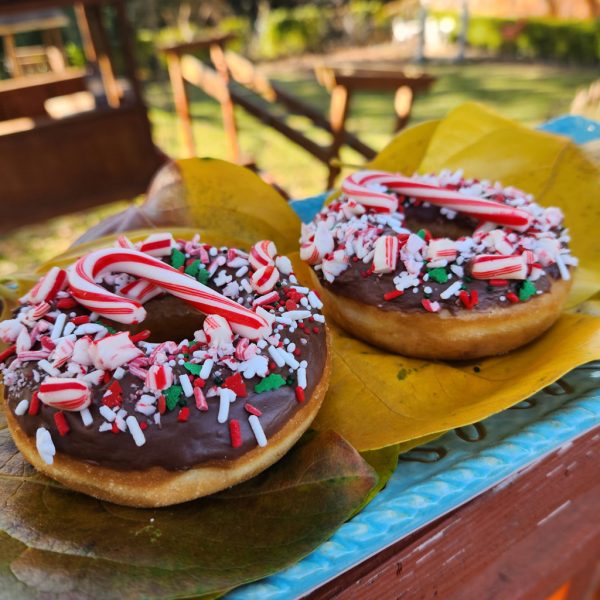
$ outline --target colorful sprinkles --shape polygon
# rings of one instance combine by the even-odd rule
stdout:
[[[321,211],[310,224],[303,225],[300,243],[300,255],[327,283],[332,284],[354,265],[365,265],[358,271],[363,279],[376,278],[388,282],[381,292],[381,306],[396,302],[400,306],[408,306],[414,293],[421,310],[435,313],[447,308],[454,310],[476,310],[485,306],[481,301],[486,287],[478,292],[476,282],[485,281],[488,295],[499,287],[506,288],[493,296],[500,305],[509,306],[516,302],[525,302],[549,289],[536,283],[547,277],[570,279],[570,271],[579,261],[569,253],[569,231],[563,227],[563,213],[556,207],[545,208],[535,203],[532,196],[515,188],[481,180],[464,178],[462,172],[443,171],[438,175],[416,175],[411,177],[376,171],[360,171],[350,176],[343,182],[341,195]],[[406,227],[406,210],[422,208],[435,211],[450,223],[460,215],[473,223],[473,233],[453,239],[433,236],[429,230],[421,229],[415,233]]]
[[[10,346],[0,354],[0,368],[10,397],[32,396],[18,401],[12,410],[21,418],[35,418],[50,411],[51,423],[37,428],[36,445],[43,460],[52,465],[56,451],[52,436],[68,439],[74,434],[70,413],[78,413],[84,426],[103,435],[128,433],[135,448],[147,444],[149,430],[164,428],[166,415],[175,415],[169,422],[186,430],[185,424],[194,419],[214,419],[214,429],[225,426],[232,449],[269,443],[262,424],[265,408],[243,400],[286,387],[294,404],[304,402],[307,383],[309,338],[324,332],[322,304],[316,293],[298,284],[289,259],[279,255],[271,241],[260,241],[247,253],[236,249],[215,247],[201,242],[199,236],[190,241],[174,239],[170,234],[156,233],[136,245],[121,235],[115,248],[89,253],[68,271],[53,267],[25,297],[11,319],[0,323],[0,339]],[[194,304],[207,283],[211,293],[200,302],[217,310],[207,314],[202,328],[193,334],[193,339],[150,343],[152,332],[144,329],[133,335],[111,320],[111,315],[130,323],[145,315],[144,302],[176,288],[181,299]],[[231,407],[238,402],[244,410],[232,418]],[[125,398],[123,383],[127,380],[129,393]],[[385,251],[395,248],[392,241]]]

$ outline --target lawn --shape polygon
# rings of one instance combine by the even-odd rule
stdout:
[[[431,66],[428,70],[439,78],[431,93],[416,99],[412,123],[443,117],[449,110],[467,100],[485,102],[506,116],[533,127],[552,117],[566,112],[577,88],[588,84],[597,77],[597,72],[591,69],[555,67],[546,65],[481,63],[462,66],[455,65]],[[239,111],[240,140],[243,154],[253,159],[295,198],[322,192],[325,184],[326,169],[314,159],[281,136]],[[43,225],[29,227],[0,238],[0,275],[29,269],[38,262],[64,250],[72,241],[103,216],[124,207],[122,203],[85,213],[55,219]],[[382,148],[390,139],[394,120],[391,94],[365,93],[356,97],[348,122],[349,128],[376,149]],[[146,84],[146,95],[156,143],[172,157],[183,156],[181,137],[168,82]],[[227,158],[226,145],[222,130],[218,104],[198,91],[192,91],[192,111],[198,155]],[[278,72],[273,76],[298,96],[312,103],[326,113],[328,106],[328,95],[309,74]],[[289,122],[303,128],[316,140],[327,143],[328,136],[315,130],[300,117],[292,117]],[[361,157],[349,150],[342,153],[342,159],[349,163],[361,163]]]

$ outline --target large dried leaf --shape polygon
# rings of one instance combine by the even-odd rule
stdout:
[[[278,463],[253,480],[209,498],[173,507],[151,510],[119,507],[70,491],[38,474],[23,462],[5,429],[0,431],[0,564],[0,598],[55,598],[64,597],[116,599],[181,597],[221,593],[241,584],[266,576],[300,559],[325,540],[369,498],[377,482],[376,472],[343,440],[333,432],[309,435]]]
[[[359,450],[364,451],[427,436],[478,421],[509,407],[528,397],[580,364],[600,358],[600,319],[591,316],[564,314],[550,331],[533,343],[504,356],[467,363],[434,362],[398,356],[375,348],[353,338],[341,330],[334,327],[334,356],[331,385],[325,402],[314,423],[318,430],[335,429]]]

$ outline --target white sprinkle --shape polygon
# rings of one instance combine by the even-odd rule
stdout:
[[[290,286],[294,289],[299,293],[304,294],[309,294],[309,293],[311,290],[307,287],[306,287],[294,285],[292,286]],[[290,280],[291,282],[291,277]]]
[[[203,364],[201,369],[199,375],[200,378],[206,380],[210,375],[214,364],[214,360],[212,359],[207,359]]]
[[[26,399],[22,399],[18,404],[15,409],[15,415],[20,416],[24,415],[27,411],[29,406],[29,401]]]
[[[284,340],[284,343],[287,343],[287,351],[292,353],[295,351],[296,347],[295,343],[288,343],[288,341]]]
[[[114,372],[113,377],[118,380],[122,379],[125,374],[125,370],[121,367],[118,367]]]
[[[267,445],[267,440],[262,427],[258,418],[256,415],[250,415],[248,419],[254,435],[256,439],[258,446],[263,447]]]
[[[456,281],[447,288],[442,292],[440,294],[440,298],[444,300],[448,299],[452,296],[457,294],[460,290],[462,286],[462,281]]]
[[[56,377],[60,375],[60,371],[52,366],[46,359],[41,359],[43,360],[38,361],[38,366],[50,375]]]
[[[249,270],[247,266],[242,266],[235,272],[235,276],[236,278],[240,278],[244,276],[248,271]]]
[[[570,280],[570,274],[568,269],[565,264],[561,255],[560,254],[556,254],[555,259],[562,279],[565,280]]]
[[[219,391],[219,396],[220,400],[219,405],[219,409],[217,419],[219,423],[224,423],[228,420],[229,412],[229,404],[236,399],[236,395],[233,391],[226,388],[220,388]]]
[[[282,317],[289,319],[299,321],[297,320],[302,320],[310,317],[312,312],[304,310],[294,310],[292,311],[288,311],[282,314]]]
[[[276,322],[287,325],[292,325],[293,321],[290,319],[284,316],[276,316],[275,319]]]
[[[156,412],[156,408],[153,404],[149,404],[140,400],[140,401],[136,403],[135,408],[136,411],[141,413],[147,416],[152,416]]]
[[[98,430],[99,432],[103,432],[112,431],[112,424],[107,422],[105,422],[101,424]]]
[[[300,304],[304,307],[307,308],[311,307],[310,306],[309,302],[306,297],[302,297],[300,300]]]
[[[87,427],[93,424],[93,418],[88,408],[85,408],[80,411],[80,415],[84,426]]]
[[[129,431],[133,438],[136,445],[139,447],[145,444],[146,440],[143,432],[141,429],[137,420],[134,416],[128,416],[126,421]]]
[[[266,340],[262,339],[260,339],[259,341],[258,339],[257,346],[261,349],[262,349],[266,348],[267,344]]]
[[[189,397],[193,396],[193,388],[189,378],[186,373],[179,375],[179,380],[185,396],[189,398]]]
[[[277,365],[280,368],[284,366],[286,362],[285,359],[280,352],[279,349],[271,345],[270,345],[268,349],[268,351],[271,356],[273,360]]]
[[[249,283],[248,279],[242,279],[240,282],[241,287],[249,294],[253,292],[250,282]]]
[[[310,291],[308,295],[308,300],[313,308],[319,310],[322,308],[323,304],[314,291]]]
[[[154,419],[155,424],[160,428],[161,426],[161,416],[159,412],[156,412],[153,417]]]
[[[299,368],[299,363],[293,355],[292,353],[287,352],[280,348],[278,350],[283,357],[285,361],[286,364],[294,370],[295,370]]]
[[[303,389],[305,389],[307,384],[306,375],[306,367],[304,366],[300,366],[297,371],[297,382],[299,387]],[[304,362],[306,361],[301,361]]]
[[[59,313],[54,324],[52,331],[50,336],[53,341],[61,337],[63,329],[65,325],[68,316],[64,313]]]
[[[108,331],[105,327],[99,324],[91,323],[81,324],[74,332],[76,336],[85,335],[90,335],[102,333]]]
[[[105,405],[101,405],[99,408],[99,412],[106,420],[107,421],[111,423],[115,420],[116,416],[116,415],[113,410],[109,407]]]
[[[46,464],[52,465],[56,451],[49,431],[43,427],[39,427],[36,432],[36,447],[40,456]]]
[[[70,322],[65,325],[63,332],[63,336],[66,336],[71,334],[75,330],[77,326],[72,322]]]
[[[427,286],[425,287],[424,288],[424,293],[427,294],[431,294],[433,291],[431,287]]]
[[[325,318],[323,315],[319,314],[314,314],[313,317],[314,321],[321,323],[323,323],[325,322]]]

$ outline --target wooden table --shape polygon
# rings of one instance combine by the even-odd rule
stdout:
[[[339,598],[452,599],[507,599],[597,600],[600,596],[600,426],[518,473],[465,505],[344,573],[309,595],[311,599]]]
[[[396,120],[394,131],[398,131],[407,125],[410,118],[415,95],[429,90],[435,81],[433,76],[423,73],[412,75],[396,70],[369,69],[349,67],[321,65],[315,69],[317,80],[330,91],[331,96],[330,105],[330,119],[333,136],[333,142],[329,149],[329,162],[339,157],[339,149],[343,143],[346,132],[346,120],[350,110],[352,96],[356,93],[370,91],[395,92],[394,105]],[[329,176],[328,187],[332,187],[341,169],[331,169]]]

